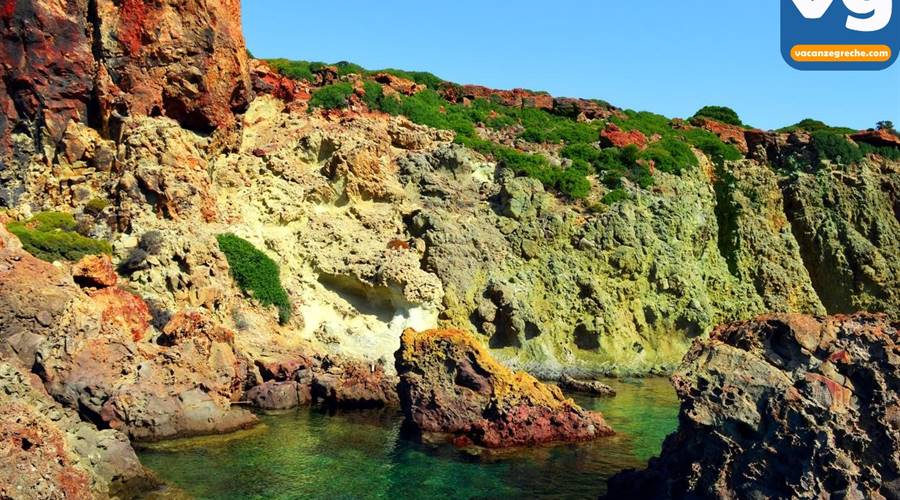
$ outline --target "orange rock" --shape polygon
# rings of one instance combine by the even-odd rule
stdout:
[[[88,255],[83,258],[73,266],[72,271],[73,277],[76,283],[83,287],[102,288],[114,286],[118,278],[110,257],[107,255]]]
[[[558,387],[542,383],[525,372],[514,372],[496,362],[473,335],[460,330],[432,330],[419,333],[408,328],[401,337],[401,347],[396,356],[396,367],[401,380],[398,391],[407,423],[425,439],[443,439],[459,444],[473,443],[479,447],[496,448],[520,447],[553,442],[584,441],[614,434],[600,413],[584,411],[571,400],[566,398]]]
[[[103,330],[108,333],[121,332],[128,332],[134,341],[141,341],[149,326],[151,317],[148,306],[143,299],[116,287],[109,287],[88,293],[91,298],[102,310]]]
[[[746,155],[749,151],[746,135],[746,129],[741,127],[724,123],[704,117],[696,117],[691,119],[691,123],[696,126],[704,129],[718,136],[722,141],[735,146],[741,153]]]
[[[646,148],[648,141],[646,136],[638,130],[626,131],[623,130],[611,122],[601,133],[600,138],[601,144],[605,147],[612,147],[623,148],[630,145],[634,145],[641,149]]]
[[[195,311],[181,311],[174,315],[162,330],[165,336],[164,344],[174,345],[185,339],[203,337],[213,342],[220,342],[232,345],[234,340],[234,333],[230,330],[215,322],[203,314]]]
[[[414,95],[426,89],[425,85],[418,84],[414,81],[387,73],[379,73],[374,76],[374,80],[379,83],[402,94],[409,95]]]

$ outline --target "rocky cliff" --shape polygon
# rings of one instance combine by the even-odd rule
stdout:
[[[8,394],[29,394],[2,418],[32,422],[46,448],[25,445],[15,430],[16,458],[60,479],[39,491],[45,495],[104,496],[120,482],[143,477],[123,439],[147,440],[233,430],[254,424],[256,418],[236,401],[272,410],[311,403],[361,407],[398,405],[396,357],[403,331],[448,328],[475,332],[463,344],[503,383],[512,367],[546,379],[668,372],[717,325],[766,313],[900,313],[900,144],[890,132],[758,131],[700,117],[687,121],[625,111],[600,101],[554,97],[538,92],[455,85],[428,74],[366,70],[349,64],[273,68],[247,57],[237,1],[0,0],[0,361]],[[519,415],[569,421],[568,437],[491,418],[458,432],[476,444],[491,446],[586,438],[591,418],[561,401],[559,394],[522,375],[541,397]],[[227,232],[264,257],[278,279],[238,276],[239,264],[218,242]],[[454,399],[458,394],[428,355],[405,357],[404,377],[419,358]],[[836,478],[867,493],[883,486],[863,467],[853,478]],[[840,332],[872,329],[864,318],[825,322]],[[116,455],[87,464],[78,457],[107,442]],[[40,415],[47,407],[65,418],[48,422]],[[809,364],[803,376],[832,377]],[[485,415],[485,394],[477,390],[478,413]],[[273,291],[281,294],[277,309],[264,299]],[[502,367],[478,348],[483,342]],[[824,154],[836,142],[841,154]]]
[[[652,459],[646,471],[626,471],[610,479],[608,498],[815,498],[828,497],[859,498],[896,498],[900,491],[900,325],[883,315],[861,315],[819,318],[795,315],[776,315],[720,327],[707,340],[695,342],[672,379],[682,403],[679,430],[666,439],[660,458]]]

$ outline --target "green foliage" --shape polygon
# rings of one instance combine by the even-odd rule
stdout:
[[[841,164],[846,165],[855,163],[861,160],[864,156],[859,147],[849,141],[844,135],[828,130],[819,130],[811,134],[811,144],[817,155],[820,161],[825,160],[829,160]]]
[[[601,202],[606,205],[612,205],[619,202],[626,201],[631,199],[631,197],[627,191],[623,189],[619,188],[610,191],[603,196]]]
[[[354,93],[353,86],[349,83],[343,82],[337,83],[323,87],[313,92],[309,104],[310,108],[339,109],[349,107],[349,97]]]
[[[651,144],[641,154],[641,158],[647,160],[653,160],[657,169],[663,172],[679,174],[687,167],[694,167],[698,166],[698,160],[687,144],[671,137],[665,137],[659,141]]]
[[[881,156],[886,159],[894,161],[900,161],[900,149],[889,146],[882,146],[878,147],[867,144],[860,144],[859,148],[862,154],[867,155],[873,154]]]
[[[110,254],[112,249],[108,242],[92,239],[81,235],[75,232],[76,222],[71,214],[59,212],[44,212],[36,215],[24,223],[18,222],[9,223],[6,228],[21,241],[24,249],[36,257],[49,262],[60,260],[76,261],[87,255]]]
[[[303,80],[312,81],[314,76],[311,65],[315,64],[308,61],[294,61],[286,59],[267,59],[266,62],[275,70],[279,72],[283,75],[298,80]]]
[[[691,129],[689,130],[681,131],[681,137],[688,143],[704,152],[712,161],[718,165],[722,164],[726,161],[735,161],[744,157],[741,153],[734,145],[724,143],[720,138],[711,132],[701,129]]]
[[[724,123],[737,126],[743,126],[743,123],[736,112],[730,108],[722,106],[705,106],[695,113],[694,117],[703,117],[715,120]]]
[[[383,87],[375,81],[366,81],[364,84],[364,88],[365,94],[363,99],[369,108],[373,110],[380,109],[384,98],[384,94]]]
[[[642,187],[647,188],[653,185],[654,181],[646,162],[642,161],[642,152],[634,145],[630,145],[624,148],[606,148],[601,151],[600,157],[594,165],[595,170],[601,175],[601,180],[609,189],[617,189],[622,187],[622,179],[628,179]]]
[[[410,71],[389,68],[387,69],[367,72],[370,74],[381,73],[387,73],[402,78],[414,81],[416,83],[425,85],[429,88],[434,90],[438,89],[444,85],[445,81],[433,74],[428,72]]]
[[[830,126],[821,121],[807,118],[793,125],[779,129],[778,132],[787,132],[804,131],[812,133],[818,131],[828,131],[839,134],[851,134],[856,132],[855,129],[844,127],[836,127]]]
[[[232,276],[241,289],[264,306],[274,305],[278,308],[280,324],[286,324],[290,318],[292,309],[288,296],[281,284],[278,264],[247,241],[240,238],[233,234],[227,233],[216,236],[220,248],[227,258]]]
[[[108,200],[101,198],[93,198],[88,201],[84,208],[85,213],[93,215],[97,215],[104,211],[110,204]]]

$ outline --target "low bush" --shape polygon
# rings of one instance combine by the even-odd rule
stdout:
[[[817,155],[820,161],[827,160],[844,165],[855,163],[861,160],[864,155],[860,148],[849,141],[843,134],[837,133],[831,130],[819,130],[811,134],[811,144]]]
[[[702,117],[712,119],[724,123],[737,126],[744,126],[744,125],[737,113],[733,109],[722,106],[705,106],[695,113],[694,117]]]
[[[75,232],[77,224],[71,214],[60,212],[44,212],[36,215],[26,222],[14,222],[7,224],[7,229],[21,240],[24,249],[39,259],[51,262],[59,260],[76,261],[87,255],[111,254],[111,246],[108,242],[89,238]]]
[[[619,202],[630,200],[631,198],[629,194],[626,190],[620,188],[612,190],[607,193],[602,197],[601,202],[606,205],[612,205]]]
[[[84,212],[91,215],[98,215],[106,209],[110,204],[108,200],[101,198],[93,198],[87,202],[84,208]]]
[[[844,127],[836,127],[828,125],[821,121],[807,118],[793,125],[776,130],[779,132],[788,132],[803,131],[812,133],[818,131],[828,131],[839,134],[851,134],[856,132],[855,129]]]
[[[249,242],[233,234],[227,233],[216,236],[220,248],[225,255],[229,264],[231,274],[235,281],[242,290],[264,306],[275,305],[279,313],[279,322],[284,325],[289,321],[292,309],[289,298],[282,286],[280,278],[280,272],[278,264],[264,253],[256,248]]]
[[[309,102],[310,108],[339,109],[345,108],[349,106],[349,97],[354,93],[353,86],[349,83],[344,82],[337,83],[320,88],[313,93]]]

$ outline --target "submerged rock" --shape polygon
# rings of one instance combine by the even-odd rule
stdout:
[[[899,498],[900,489],[900,324],[883,315],[863,314],[822,318],[798,315],[775,315],[720,327],[705,341],[696,341],[672,379],[682,403],[679,430],[666,439],[660,458],[652,459],[647,470],[622,472],[610,479],[608,498]]]
[[[571,400],[565,398],[558,387],[542,383],[526,373],[511,371],[493,360],[474,336],[459,330],[432,330],[419,333],[408,328],[402,336],[401,347],[396,356],[396,365],[400,380],[398,390],[407,425],[424,440],[449,440],[459,447],[474,446],[490,448],[504,448],[536,445],[544,443],[589,440],[614,434],[599,413],[584,411]]]

